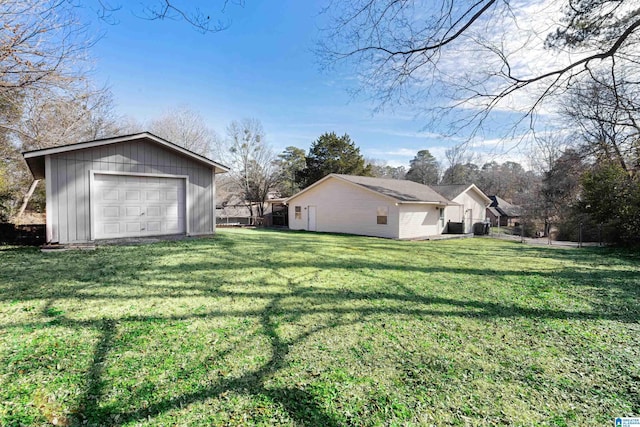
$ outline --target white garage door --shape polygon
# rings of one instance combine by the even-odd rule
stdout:
[[[148,236],[186,233],[185,220],[185,180],[176,178],[99,174],[94,174],[92,197],[95,239]]]

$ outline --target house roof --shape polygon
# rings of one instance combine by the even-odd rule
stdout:
[[[337,179],[365,189],[383,196],[392,199],[397,203],[422,203],[440,205],[457,205],[432,189],[428,186],[411,181],[368,177],[338,174],[330,174],[296,194],[287,199],[287,203],[302,194],[319,185],[329,179]]]
[[[517,217],[521,216],[522,212],[522,208],[520,206],[514,205],[497,196],[489,196],[492,201],[490,207],[495,208],[501,216],[513,217]]]
[[[469,185],[452,184],[454,185],[435,185],[431,186],[435,191],[442,195],[451,200],[459,195],[469,188]]]
[[[503,216],[495,207],[488,207],[487,210],[496,217]]]
[[[282,204],[286,202],[287,198],[285,197],[283,198],[277,198],[269,199],[265,200],[265,203],[270,204]]]
[[[249,218],[252,216],[248,206],[244,205],[228,205],[224,206],[216,206],[216,212],[217,216],[222,217],[244,217]]]
[[[45,160],[45,156],[101,146],[131,141],[142,140],[148,141],[159,145],[174,152],[185,156],[197,162],[205,165],[215,170],[216,173],[221,173],[229,171],[229,168],[208,158],[193,152],[148,132],[115,137],[82,142],[61,146],[51,147],[37,150],[27,151],[22,153],[34,177],[38,179],[44,178]]]
[[[451,200],[455,198],[459,195],[467,191],[472,190],[481,196],[485,201],[485,203],[490,204],[493,200],[485,194],[474,184],[455,184],[453,185],[437,185],[431,186],[434,190]]]

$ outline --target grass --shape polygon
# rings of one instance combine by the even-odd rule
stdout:
[[[636,253],[594,248],[577,250],[537,247],[487,239],[422,242],[404,242],[350,236],[247,230],[224,230],[214,238],[125,247],[101,247],[93,252],[41,253],[32,248],[0,247],[0,426],[86,425],[90,426],[203,425],[435,425],[442,426],[521,425],[559,426],[612,425],[614,416],[640,415],[640,256]]]

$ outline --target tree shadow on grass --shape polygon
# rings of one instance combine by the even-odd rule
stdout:
[[[336,326],[319,326],[308,331],[290,342],[283,342],[276,330],[276,323],[272,320],[273,314],[279,311],[279,303],[283,297],[275,297],[259,316],[266,335],[271,338],[272,356],[260,369],[248,372],[239,378],[223,380],[212,386],[200,389],[169,399],[162,400],[143,408],[123,412],[116,409],[100,405],[100,399],[106,382],[103,378],[105,365],[116,333],[116,323],[112,320],[102,320],[96,324],[101,336],[95,348],[93,360],[88,372],[86,391],[79,404],[76,412],[78,425],[102,425],[106,423],[111,426],[117,426],[154,417],[166,412],[222,395],[228,392],[234,392],[256,396],[265,396],[280,406],[292,420],[301,424],[333,427],[341,425],[339,421],[325,410],[313,395],[301,388],[289,387],[266,387],[265,382],[269,376],[277,372],[283,367],[291,346],[326,328]]]
[[[396,280],[390,281],[391,286],[384,290],[340,289],[321,289],[311,286],[298,286],[298,297],[309,298],[320,297],[334,304],[334,309],[338,312],[342,303],[358,300],[381,299],[412,304],[412,313],[438,314],[427,308],[433,305],[444,305],[456,308],[447,314],[484,318],[500,316],[572,319],[606,319],[624,322],[637,323],[639,316],[637,302],[640,298],[640,278],[637,272],[613,269],[542,271],[522,271],[489,269],[473,267],[429,267],[361,260],[348,264],[338,260],[315,260],[307,264],[288,261],[244,260],[245,269],[263,269],[266,280],[278,272],[294,268],[311,269],[307,276],[326,271],[352,271],[364,278],[372,272],[397,271],[421,273],[421,281],[440,273],[463,277],[499,277],[522,280],[532,277],[538,279],[553,279],[540,284],[542,290],[569,286],[590,297],[591,311],[534,308],[524,307],[505,301],[464,300],[418,293],[419,287],[414,281],[411,286]],[[114,273],[119,266],[110,264],[110,273],[104,275],[104,283],[97,287],[89,280],[59,285],[54,281],[45,285],[35,284],[28,278],[20,278],[1,287],[0,301],[12,301],[47,300],[44,311],[52,309],[54,301],[79,298],[85,301],[134,300],[143,301],[148,298],[178,298],[199,296],[210,298],[249,298],[269,300],[275,296],[271,291],[245,290],[234,285],[234,264],[229,264],[219,267],[206,262],[192,262],[187,264],[165,265],[137,272],[140,277],[131,284],[132,293],[118,293],[119,289],[127,291],[127,283]],[[174,281],[186,274],[193,278],[197,272],[201,272],[201,278],[187,283]],[[241,315],[250,313],[227,311],[208,315]],[[523,286],[535,293],[538,285],[534,283]],[[71,276],[83,277],[84,272],[69,272]],[[153,280],[152,286],[145,283],[147,276]],[[136,321],[137,316],[128,316],[126,320]],[[0,328],[13,326],[5,321]],[[317,308],[315,312],[322,312],[325,308]],[[466,313],[459,309],[473,309]],[[440,315],[447,315],[446,311],[439,311]],[[144,321],[148,316],[138,318]]]
[[[207,281],[181,284],[178,291],[169,292],[170,279],[154,286],[167,298],[188,296],[195,292],[202,296],[220,298],[254,298],[269,302],[256,309],[224,309],[178,315],[135,315],[79,322],[63,315],[57,316],[57,324],[71,328],[90,327],[100,334],[86,377],[85,391],[76,410],[78,424],[118,426],[141,421],[230,392],[247,395],[266,396],[282,409],[295,422],[309,425],[338,426],[342,421],[332,414],[313,393],[290,384],[280,387],[268,386],[268,380],[283,368],[293,346],[321,331],[360,322],[370,316],[378,316],[390,313],[411,316],[431,316],[485,319],[502,318],[566,319],[571,320],[605,319],[634,323],[638,322],[637,310],[625,313],[605,306],[590,312],[526,307],[500,302],[476,300],[463,300],[447,297],[422,295],[413,287],[397,282],[394,291],[374,291],[343,289],[320,289],[302,285],[303,277],[287,278],[286,292],[225,290],[216,283],[236,267],[233,263],[218,271],[206,262],[189,262],[182,265],[163,265],[147,270],[152,277],[169,278],[187,271],[200,271],[212,275]],[[265,336],[270,337],[271,357],[258,369],[247,372],[238,378],[222,379],[214,384],[153,403],[149,406],[128,411],[103,404],[105,390],[109,383],[105,371],[120,323],[224,318],[229,316],[258,318]],[[488,274],[530,274],[565,279],[573,284],[603,282],[602,287],[613,286],[624,291],[623,299],[612,297],[610,305],[638,297],[637,273],[616,270],[586,271],[520,272],[509,270],[488,270],[478,267],[416,267],[408,263],[401,266],[396,262],[382,262],[363,259],[347,263],[339,260],[313,259],[310,265],[287,261],[273,261],[266,257],[253,260],[242,259],[242,245],[228,244],[224,249],[234,252],[229,259],[240,258],[248,268],[263,268],[275,275],[292,267],[311,268],[315,271],[340,270],[384,271],[402,268],[407,271],[424,274],[447,273],[464,276],[484,276]],[[76,298],[81,291],[83,298],[99,300],[132,299],[131,295],[116,296],[94,293],[90,290],[91,280],[63,290],[57,289],[55,281],[46,288],[30,293],[34,285],[27,278],[16,281],[15,287],[9,286],[0,298],[6,300],[15,298],[32,299],[52,298],[45,304],[43,318],[50,314],[56,299]],[[351,315],[356,319],[330,322],[311,328],[294,339],[285,340],[278,334],[276,317],[286,315],[293,319],[316,314],[326,314],[338,319]],[[149,256],[163,257],[172,255],[173,244],[146,251]],[[284,302],[288,298],[308,299],[311,303],[301,309]],[[354,301],[385,301],[391,303],[386,306],[366,304],[351,306]],[[195,242],[194,249],[206,251],[208,242]],[[139,292],[134,298],[143,299],[159,294]],[[95,259],[95,266],[106,269],[111,264]],[[119,271],[117,263],[109,272]],[[15,323],[4,327],[21,326]],[[42,326],[34,322],[28,326]]]
[[[419,316],[466,317],[484,319],[503,317],[507,318],[518,317],[554,319],[593,319],[599,317],[592,314],[559,310],[530,309],[521,307],[476,301],[462,301],[449,298],[421,296],[411,288],[403,289],[402,293],[368,292],[325,292],[317,296],[327,307],[297,309],[282,303],[287,298],[314,298],[314,289],[294,283],[290,278],[289,292],[270,294],[265,293],[261,298],[269,298],[269,304],[259,310],[217,311],[179,316],[138,316],[77,322],[61,315],[57,324],[69,328],[92,327],[100,334],[87,375],[85,391],[75,411],[78,425],[102,425],[119,426],[152,418],[174,410],[231,392],[243,395],[264,396],[280,407],[295,422],[307,425],[330,426],[341,426],[341,421],[328,411],[313,393],[301,387],[286,386],[274,387],[266,385],[269,378],[286,366],[286,360],[293,346],[319,332],[340,326],[347,326],[361,322],[370,316],[379,316],[389,312],[398,315]],[[262,327],[262,334],[270,338],[272,356],[258,369],[247,372],[238,378],[222,379],[213,385],[200,388],[129,411],[114,406],[100,405],[109,382],[105,377],[105,367],[108,363],[120,323],[153,321],[194,320],[200,318],[228,317],[246,316],[258,318]],[[335,319],[311,328],[294,339],[284,341],[277,331],[277,318],[283,315],[299,316],[325,312]],[[339,307],[342,303],[356,300],[385,300],[397,303],[391,307]],[[351,315],[350,320],[336,320],[345,315]],[[450,310],[433,307],[448,306]]]
[[[116,332],[116,322],[112,319],[105,319],[96,322],[94,326],[100,332],[100,336],[94,350],[93,358],[88,371],[87,380],[84,394],[80,400],[80,404],[75,412],[78,419],[83,424],[95,415],[100,413],[100,402],[105,384],[105,380],[103,378],[108,355],[112,348],[114,339]],[[101,419],[100,423],[106,421]]]

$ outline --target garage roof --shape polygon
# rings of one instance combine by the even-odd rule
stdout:
[[[223,173],[229,171],[229,168],[223,165],[166,140],[148,132],[83,142],[72,144],[29,151],[22,153],[33,175],[37,179],[44,179],[45,156],[89,148],[137,140],[143,140],[155,143],[168,149],[214,169],[215,173]]]

